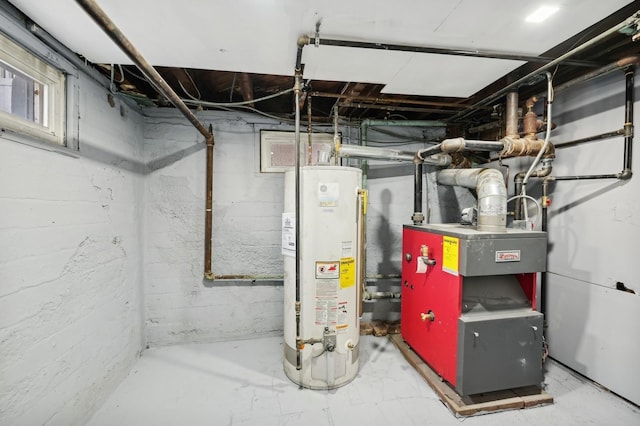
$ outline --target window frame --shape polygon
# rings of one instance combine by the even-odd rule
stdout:
[[[38,141],[43,141],[66,147],[67,143],[66,131],[67,127],[67,79],[65,73],[50,62],[42,59],[34,51],[27,49],[16,42],[8,35],[0,33],[0,62],[24,74],[33,80],[47,86],[47,127],[4,111],[0,111],[0,124],[4,133],[13,132],[19,137],[23,136]]]

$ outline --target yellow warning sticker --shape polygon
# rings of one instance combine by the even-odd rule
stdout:
[[[454,237],[443,236],[443,265],[442,267],[444,271],[454,275],[458,275],[459,263],[459,239]]]
[[[351,257],[340,258],[340,288],[344,289],[355,285],[355,258]]]

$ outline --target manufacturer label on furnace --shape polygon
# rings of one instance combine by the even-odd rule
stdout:
[[[510,262],[520,262],[521,258],[520,250],[508,250],[504,251],[495,251],[495,263]]]

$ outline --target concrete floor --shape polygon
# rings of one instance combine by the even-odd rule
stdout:
[[[470,425],[501,425],[528,424],[535,425],[640,425],[640,408],[600,388],[553,361],[546,363],[545,388],[555,399],[554,405],[489,414],[467,418],[455,418],[388,339],[363,336],[361,340],[361,363],[359,375],[349,385],[330,391],[301,390],[285,377],[282,366],[282,337],[271,337],[248,340],[163,347],[147,350],[124,381],[90,420],[89,425],[296,425],[314,426],[319,425],[455,425],[461,422]]]

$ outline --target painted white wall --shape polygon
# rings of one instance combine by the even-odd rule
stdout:
[[[145,182],[145,256],[146,338],[149,345],[222,340],[283,332],[283,296],[281,279],[265,282],[209,282],[203,280],[205,153],[202,137],[174,110],[146,110],[144,147],[148,172]],[[283,208],[283,173],[260,173],[259,155],[260,129],[293,131],[293,127],[268,119],[245,114],[208,111],[199,113],[205,124],[212,124],[215,136],[214,160],[213,269],[215,274],[283,275],[283,264],[281,252],[281,215]],[[370,191],[368,217],[368,271],[370,275],[399,273],[402,224],[409,222],[413,208],[413,166],[373,163],[368,182]],[[364,311],[379,318],[397,319],[400,305],[396,302],[391,305],[378,302],[367,304]],[[345,142],[357,143],[358,128],[340,128]],[[400,290],[396,282],[383,284],[380,291]],[[332,131],[327,127],[320,127],[314,131]]]
[[[80,139],[80,154],[77,158],[8,140],[4,133],[0,134],[0,425],[82,424],[125,376],[143,348],[142,328],[141,245],[140,215],[143,196],[142,169],[136,159],[141,159],[142,135],[142,116],[117,100],[114,109],[107,104],[107,91],[81,74],[76,82],[80,87],[78,128]]]
[[[148,173],[145,183],[145,250],[146,338],[149,345],[210,341],[254,336],[260,334],[281,333],[283,326],[283,296],[281,279],[274,282],[231,282],[203,280],[204,261],[205,151],[202,136],[175,110],[148,110],[145,122],[144,147]],[[215,274],[282,275],[281,236],[281,216],[283,205],[283,176],[279,173],[262,174],[259,170],[259,128],[279,129],[275,121],[242,114],[203,112],[201,118],[207,125],[212,124],[215,137],[214,157],[213,270]]]
[[[549,214],[548,333],[551,356],[615,392],[636,403],[640,404],[640,389],[636,383],[640,376],[640,339],[640,280],[638,276],[640,229],[640,178],[637,170],[640,163],[640,150],[634,149],[633,162],[636,172],[630,181],[603,180],[572,182],[559,182],[551,189],[553,202]],[[621,128],[624,121],[624,72],[618,72],[559,93],[554,103],[554,121],[559,125],[553,134],[554,142],[559,143]],[[619,137],[558,150],[553,175],[619,173],[623,165],[623,138]],[[618,280],[635,291],[636,295],[615,290]],[[639,102],[635,102],[635,120],[637,126]]]

